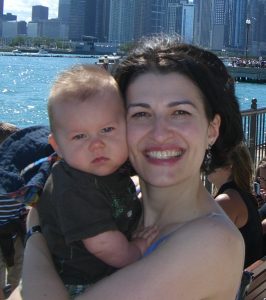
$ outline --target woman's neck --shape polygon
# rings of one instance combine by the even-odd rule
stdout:
[[[177,186],[165,187],[155,187],[145,182],[141,181],[141,187],[143,200],[144,214],[144,226],[147,226],[155,224],[160,228],[164,228],[173,224],[180,224],[191,220],[207,213],[210,208],[211,198],[208,192],[207,192],[199,178],[197,182],[193,181],[193,186],[191,186],[191,180],[187,183],[181,184]]]
[[[217,190],[218,190],[225,184],[232,181],[234,179],[230,176],[228,177],[227,177],[223,179],[218,182],[216,183],[218,184],[215,184]]]

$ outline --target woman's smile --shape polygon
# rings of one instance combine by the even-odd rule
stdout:
[[[127,133],[128,143],[130,150],[130,158],[137,172],[146,180],[153,184],[168,185],[175,184],[185,178],[189,178],[187,165],[195,169],[199,169],[204,157],[205,151],[208,146],[208,122],[205,114],[202,96],[198,88],[186,77],[178,73],[160,74],[147,73],[140,76],[129,85],[127,95],[128,112],[127,113]]]

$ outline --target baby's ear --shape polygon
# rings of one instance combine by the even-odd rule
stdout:
[[[48,137],[48,141],[49,143],[57,154],[60,156],[61,156],[61,152],[59,147],[57,143],[53,134],[54,133],[50,133]]]

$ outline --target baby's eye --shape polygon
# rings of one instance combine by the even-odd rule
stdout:
[[[88,137],[88,135],[86,134],[80,133],[82,134],[78,134],[72,137],[74,138],[71,139],[75,140],[78,140],[83,139]]]
[[[101,128],[101,133],[108,133],[114,130],[116,128],[112,127],[107,127],[102,129]]]

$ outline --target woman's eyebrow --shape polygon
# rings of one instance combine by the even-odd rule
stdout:
[[[134,104],[130,104],[127,106],[127,110],[128,109],[132,107],[139,107],[148,108],[151,106],[149,104],[145,103],[132,103]]]
[[[171,102],[166,105],[169,107],[174,107],[180,105],[190,105],[194,107],[196,107],[194,103],[192,101],[185,99],[183,100],[179,100]],[[137,107],[150,108],[150,105],[146,103],[142,103],[142,102],[140,103],[133,103],[128,105],[127,108],[128,109],[133,107]]]
[[[172,102],[171,102],[166,106],[171,107],[172,107],[185,104],[190,105],[194,107],[195,107],[195,105],[192,101],[185,99],[183,100],[179,100]]]

